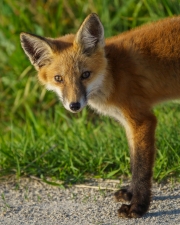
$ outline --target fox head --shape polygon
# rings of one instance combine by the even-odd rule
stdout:
[[[56,92],[66,109],[72,112],[78,112],[82,110],[94,96],[102,92],[107,63],[104,48],[104,31],[103,26],[96,14],[90,14],[84,21],[75,35],[67,35],[56,39],[50,38],[46,38],[26,33],[20,33],[21,44],[24,51],[29,58],[30,61],[38,72],[38,78],[41,83],[46,86],[47,89]]]

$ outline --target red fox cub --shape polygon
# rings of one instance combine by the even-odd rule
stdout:
[[[155,155],[155,137],[156,119],[151,110],[154,105],[165,100],[180,98],[180,17],[169,18],[164,20],[140,27],[105,40],[103,26],[97,15],[93,13],[86,18],[75,35],[71,34],[55,39],[42,37],[26,33],[21,33],[20,37],[22,46],[26,54],[38,72],[39,81],[49,90],[56,92],[65,108],[71,112],[76,113],[82,110],[87,104],[101,114],[108,115],[114,118],[124,126],[128,140],[130,150],[132,177],[131,185],[126,189],[121,189],[114,194],[117,201],[129,201],[131,204],[122,204],[118,211],[118,215],[122,217],[135,218],[143,216],[147,211],[149,207],[151,198],[151,186],[152,172]]]

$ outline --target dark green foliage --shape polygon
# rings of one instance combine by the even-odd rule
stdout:
[[[97,12],[104,25],[106,37],[117,34],[133,27],[169,16],[180,14],[180,7],[179,0],[163,0],[159,1],[137,0],[89,0],[85,1],[81,0],[71,0],[67,1],[57,0],[52,1],[48,0],[41,1],[39,0],[21,0],[17,1],[5,0],[0,0],[0,36],[0,174],[5,175],[11,173],[18,175],[33,175],[43,177],[49,176],[68,181],[74,182],[88,176],[114,178],[130,174],[128,146],[123,129],[115,122],[110,119],[100,117],[86,109],[81,113],[77,115],[73,115],[67,112],[58,101],[55,94],[45,91],[39,84],[35,75],[36,73],[34,69],[30,64],[20,46],[19,33],[23,31],[45,36],[56,37],[68,33],[72,33],[76,32],[84,18],[91,12]],[[155,166],[155,178],[159,180],[171,176],[180,176],[180,109],[179,104],[157,107],[155,112],[159,119],[159,125],[157,131],[157,160]]]

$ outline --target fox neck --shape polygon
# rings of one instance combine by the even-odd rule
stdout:
[[[114,84],[113,78],[109,71],[111,71],[108,68],[109,66],[107,61],[107,66],[104,72],[104,76],[103,79],[102,84],[97,93],[91,97],[88,101],[88,105],[99,113],[105,114],[104,113],[104,107],[107,107],[113,91],[113,82]]]

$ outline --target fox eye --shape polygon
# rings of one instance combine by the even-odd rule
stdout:
[[[55,75],[54,78],[55,81],[60,83],[63,82],[63,79],[61,75]]]
[[[91,72],[90,71],[86,71],[82,73],[81,78],[82,79],[86,79],[90,76]]]

